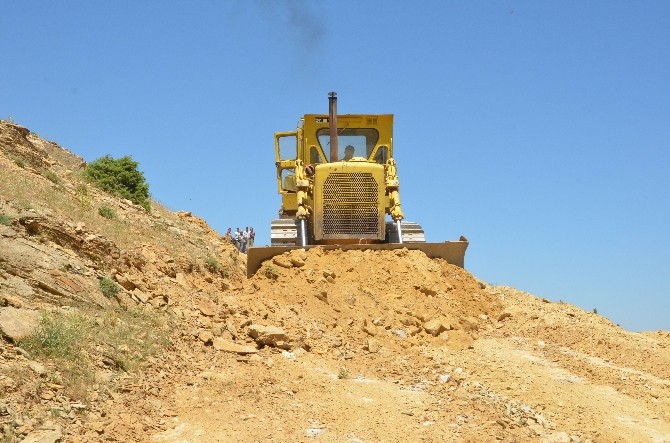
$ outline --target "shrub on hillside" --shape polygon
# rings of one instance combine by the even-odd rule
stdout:
[[[111,298],[115,297],[120,290],[120,287],[112,280],[104,276],[99,282],[99,287],[101,291],[104,296],[111,299]]]
[[[142,172],[137,169],[139,163],[132,160],[130,156],[115,159],[108,155],[96,160],[88,164],[84,171],[85,176],[93,183],[104,191],[116,196],[127,199],[143,207],[148,211],[150,210],[149,187]]]
[[[98,213],[103,217],[108,219],[112,219],[116,218],[116,214],[115,211],[108,206],[103,204],[98,209]]]

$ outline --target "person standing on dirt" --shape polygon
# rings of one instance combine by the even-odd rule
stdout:
[[[239,228],[236,228],[236,231],[233,238],[238,251],[241,251],[242,239],[242,233]]]
[[[248,242],[249,236],[249,228],[245,226],[245,230],[242,233],[242,241],[241,252],[246,253],[247,249]]]
[[[253,227],[250,228],[248,244],[248,248],[251,248],[253,245],[255,237],[255,233]]]
[[[232,244],[233,242],[231,230],[231,228],[228,228],[225,234],[223,239],[225,243],[227,243]]]

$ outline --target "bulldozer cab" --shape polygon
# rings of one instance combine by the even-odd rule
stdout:
[[[296,193],[295,169],[297,160],[301,160],[304,165],[317,165],[331,162],[331,152],[328,115],[307,114],[302,118],[296,131],[275,133],[275,149],[277,170],[278,192],[282,194]],[[355,161],[364,161],[383,165],[392,155],[392,137],[393,115],[389,114],[380,115],[339,115],[337,132],[338,144],[336,161],[349,161],[347,150],[353,148],[353,155],[349,156]]]

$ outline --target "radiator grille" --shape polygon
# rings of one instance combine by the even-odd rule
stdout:
[[[379,195],[378,184],[371,173],[331,173],[325,181],[323,188],[323,234],[325,239],[341,237],[345,235],[357,236],[361,238],[377,238],[379,230]]]

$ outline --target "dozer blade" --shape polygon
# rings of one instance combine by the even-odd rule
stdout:
[[[462,241],[451,241],[439,243],[407,243],[359,244],[337,245],[313,245],[302,248],[299,246],[270,246],[252,247],[247,252],[247,278],[252,277],[261,266],[264,261],[276,256],[295,249],[302,249],[321,248],[325,250],[392,250],[405,248],[411,250],[422,250],[429,258],[443,258],[449,263],[460,267],[464,267],[464,259],[466,250],[469,244],[467,240]]]

